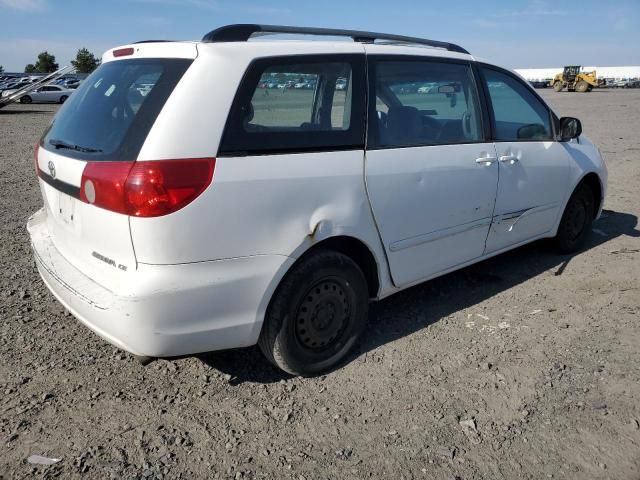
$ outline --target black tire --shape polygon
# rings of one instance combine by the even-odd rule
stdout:
[[[67,100],[68,96],[64,95],[60,97],[59,102],[61,104],[62,104]]]
[[[30,104],[32,103],[32,99],[30,96],[26,95],[20,98],[20,103],[23,104]]]
[[[554,241],[556,248],[559,252],[564,254],[577,252],[582,248],[590,232],[595,215],[596,206],[593,190],[585,183],[579,185],[573,193],[568,202],[559,225],[558,231]]]
[[[366,323],[368,312],[368,290],[365,278],[360,268],[351,258],[338,252],[325,250],[316,252],[293,267],[276,290],[267,311],[258,344],[265,357],[276,366],[293,375],[316,375],[333,367],[344,359],[359,337]]]
[[[558,92],[562,91],[564,87],[564,83],[561,81],[556,81],[553,85],[553,87],[554,91]]]
[[[589,89],[589,85],[586,81],[582,80],[581,80],[576,84],[575,88],[576,92],[583,93],[587,92]]]

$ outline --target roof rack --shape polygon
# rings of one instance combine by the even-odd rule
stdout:
[[[134,42],[131,44],[136,44],[155,43],[166,43],[175,42],[175,40],[157,39],[153,39],[149,40],[143,40]]]
[[[399,43],[425,45],[460,53],[469,54],[468,51],[456,44],[414,37],[363,31],[338,29],[302,27],[250,24],[235,24],[221,27],[211,31],[203,37],[202,41],[206,43],[229,42],[239,42],[248,41],[250,37],[256,34],[294,34],[328,36],[351,37],[355,42],[368,43],[373,43],[377,40],[382,40]]]

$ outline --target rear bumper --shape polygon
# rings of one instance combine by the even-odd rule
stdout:
[[[294,260],[286,256],[267,255],[176,265],[151,265],[139,264],[135,271],[125,272],[117,291],[110,290],[99,284],[100,279],[89,278],[64,258],[56,248],[49,235],[46,224],[46,212],[42,209],[30,219],[27,225],[38,270],[44,282],[57,299],[78,319],[86,326],[109,342],[136,355],[156,357],[169,357],[252,345],[257,342],[267,305],[277,284]]]

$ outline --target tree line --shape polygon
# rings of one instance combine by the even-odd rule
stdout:
[[[25,65],[24,73],[51,73],[58,70],[59,66],[56,60],[55,56],[46,51],[39,53],[36,62]],[[74,60],[70,61],[77,73],[90,73],[97,68],[101,61],[95,57],[96,56],[84,47],[79,49]],[[0,74],[5,70],[0,64]]]

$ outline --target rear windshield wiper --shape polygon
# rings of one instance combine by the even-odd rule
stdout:
[[[57,149],[68,149],[73,150],[84,153],[98,153],[103,151],[101,150],[68,143],[61,140],[52,139],[48,142]]]

